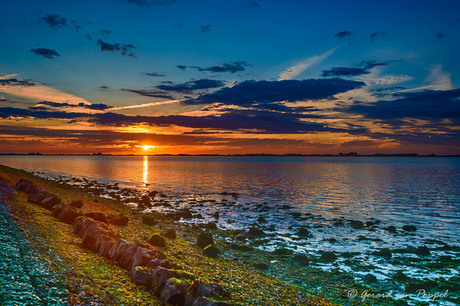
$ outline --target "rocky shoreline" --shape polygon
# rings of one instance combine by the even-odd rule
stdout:
[[[361,239],[377,246],[371,255],[348,251],[319,250],[318,255],[305,254],[280,245],[269,252],[260,248],[274,237],[265,219],[271,209],[262,204],[255,207],[260,213],[256,221],[251,223],[246,230],[221,228],[220,221],[226,210],[204,212],[189,208],[204,205],[198,201],[181,200],[152,190],[141,193],[111,184],[74,178],[57,180],[56,188],[83,194],[85,199],[68,197],[61,203],[49,192],[26,187],[24,181],[18,184],[18,190],[28,191],[27,200],[49,210],[49,214],[69,225],[81,246],[108,259],[112,263],[123,268],[134,283],[140,284],[160,300],[178,305],[191,305],[198,300],[197,305],[235,305],[270,304],[277,298],[279,303],[298,305],[313,304],[329,304],[328,300],[309,294],[314,292],[342,304],[401,304],[423,302],[435,304],[440,302],[414,298],[416,290],[423,289],[432,292],[450,292],[441,303],[455,303],[458,299],[458,248],[439,241],[432,241],[417,247],[392,248],[378,247],[379,243],[368,236],[358,235]],[[372,234],[383,230],[391,235],[413,235],[418,230],[409,224],[400,229],[390,226],[383,227],[378,220],[361,221],[336,219],[332,226],[340,230],[346,230]],[[431,271],[438,274],[438,278],[415,278],[405,270],[397,270],[390,278],[383,281],[376,277],[376,271],[385,269],[389,265]],[[347,294],[351,290],[380,294],[390,290],[407,294],[404,298],[383,298],[375,297],[370,301],[350,298]],[[317,228],[305,226],[296,229],[292,239],[301,239],[307,243],[318,235]],[[221,196],[229,199],[221,204],[231,205],[231,198],[238,197],[237,193],[227,192]],[[238,276],[243,270],[254,279],[250,283]],[[302,218],[309,217],[291,212],[293,218]],[[454,275],[449,277],[435,271],[447,271]],[[326,242],[332,245],[338,242],[332,237]],[[103,207],[111,206],[115,208],[106,212]],[[280,287],[284,280],[292,285]],[[350,275],[362,275],[358,280]],[[268,292],[274,288],[282,292]],[[93,210],[94,206],[98,206],[100,211]]]

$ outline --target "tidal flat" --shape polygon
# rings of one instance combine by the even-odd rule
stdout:
[[[223,302],[235,305],[252,305],[359,304],[368,305],[437,304],[447,305],[458,303],[458,286],[459,247],[440,240],[423,240],[417,232],[417,227],[409,224],[399,227],[374,219],[362,221],[344,218],[327,218],[317,215],[297,212],[290,206],[273,207],[265,203],[249,203],[237,208],[247,212],[244,217],[250,219],[244,224],[234,208],[239,194],[235,191],[223,191],[216,195],[196,195],[192,197],[182,197],[149,188],[138,189],[125,187],[117,183],[86,178],[33,172],[47,179],[2,166],[0,175],[13,187],[20,178],[25,178],[56,195],[67,207],[74,199],[82,199],[83,206],[77,209],[82,215],[97,212],[107,215],[123,215],[130,219],[125,226],[112,226],[116,236],[132,243],[138,242],[147,243],[153,235],[168,236],[169,229],[175,232],[176,239],[165,238],[161,251],[180,274],[190,284],[197,279],[209,286],[219,284],[226,292]],[[66,279],[73,303],[77,304],[83,290],[85,297],[125,304],[151,304],[159,298],[144,287],[132,284],[130,273],[110,260],[81,247],[81,241],[73,235],[71,226],[62,224],[45,208],[28,202],[27,196],[15,191],[15,198],[9,206],[11,213],[36,231],[35,237],[40,237],[63,258],[60,272],[72,269],[74,280]],[[197,238],[202,232],[211,235],[216,252],[212,253],[197,246]],[[285,227],[274,226],[271,220],[279,215],[285,218]],[[80,291],[75,290],[75,277],[85,289]],[[68,241],[69,248],[63,246],[59,241]],[[126,293],[126,283],[133,286]]]

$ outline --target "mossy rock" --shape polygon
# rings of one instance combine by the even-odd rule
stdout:
[[[364,276],[364,281],[368,283],[373,283],[377,282],[377,277],[373,274],[369,273]]]
[[[389,226],[385,228],[385,230],[391,233],[396,233],[397,231],[396,227],[394,226]]]
[[[211,258],[216,258],[219,253],[219,249],[214,245],[208,245],[203,249],[203,253],[207,256]]]
[[[243,244],[239,244],[233,243],[229,246],[233,249],[245,252],[254,250],[255,249],[251,246]]]
[[[327,251],[322,254],[320,258],[322,261],[331,262],[336,260],[337,259],[337,255],[333,252],[331,251]]]
[[[266,270],[270,267],[265,263],[260,262],[258,263],[254,263],[253,266],[257,269],[262,270]]]
[[[149,215],[143,215],[142,218],[142,222],[147,225],[152,225],[156,224],[156,221],[153,216]]]
[[[165,247],[166,245],[166,241],[164,237],[158,234],[153,234],[148,241],[151,244],[155,246],[161,247]]]
[[[296,262],[306,266],[307,265],[309,264],[310,260],[308,256],[304,254],[298,254],[294,256],[293,255],[293,260]]]
[[[255,227],[251,227],[248,231],[248,236],[251,237],[258,237],[266,235],[264,231],[260,229]]]
[[[431,254],[428,248],[429,247],[424,246],[421,246],[417,247],[417,248],[414,253],[418,255],[425,256],[429,255]]]
[[[213,237],[211,233],[204,232],[200,232],[197,237],[196,245],[201,248],[203,248],[203,249],[209,245],[213,245],[214,243]]]
[[[172,240],[176,239],[176,233],[175,229],[171,228],[167,228],[162,231],[162,235],[167,238]]]
[[[397,281],[404,282],[410,280],[410,278],[401,271],[397,271],[393,276],[392,279]]]
[[[298,236],[306,238],[313,237],[313,236],[309,230],[305,228],[299,228],[297,232],[297,234]]]

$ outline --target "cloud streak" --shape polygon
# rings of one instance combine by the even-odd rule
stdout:
[[[327,58],[333,54],[336,49],[337,48],[332,49],[318,55],[313,56],[305,59],[290,67],[284,71],[279,74],[278,81],[289,80],[290,80],[296,77],[310,67],[323,61]]]

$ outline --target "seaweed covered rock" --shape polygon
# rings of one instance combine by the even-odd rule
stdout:
[[[429,247],[424,246],[421,246],[417,247],[417,248],[414,253],[421,256],[426,256],[431,254],[428,248]]]
[[[265,235],[265,233],[264,231],[260,229],[255,227],[251,227],[248,231],[248,234],[247,232],[248,237],[260,237]]]
[[[153,216],[149,215],[143,215],[142,218],[142,222],[147,225],[152,225],[156,224],[156,222]]]
[[[70,203],[69,205],[77,208],[82,208],[83,204],[83,201],[80,199],[73,199]]]
[[[408,232],[415,232],[417,230],[416,226],[412,225],[405,225],[401,228],[405,231]]]
[[[374,252],[375,255],[387,258],[391,258],[392,257],[392,253],[390,249],[386,248],[383,248],[381,249],[376,252]]]
[[[117,216],[110,214],[108,216],[107,214],[107,219],[108,223],[113,225],[120,226],[124,226],[128,224],[129,220],[130,219],[126,216],[122,214],[120,214]]]
[[[99,221],[107,224],[108,222],[107,218],[106,217],[103,213],[99,212],[89,212],[84,215],[97,221]]]
[[[173,277],[168,279],[162,291],[160,296],[160,300],[166,303],[173,305],[184,305],[185,300],[185,296],[187,292],[189,285],[186,281]]]
[[[148,287],[150,284],[153,278],[154,272],[154,270],[145,267],[139,266],[137,266],[132,269],[131,270],[130,274],[131,278],[135,284],[142,285],[146,287]]]
[[[160,247],[165,247],[166,245],[166,241],[164,237],[162,235],[158,234],[154,234],[149,238],[148,243],[150,243],[152,245]]]
[[[385,230],[391,233],[396,233],[396,231],[397,231],[395,226],[389,226],[385,228]]]
[[[209,288],[204,285],[200,280],[194,280],[192,284],[188,287],[185,297],[184,305],[193,305],[193,304],[198,298],[203,297],[211,297],[211,294]]]
[[[293,250],[288,249],[283,247],[280,247],[273,251],[274,254],[277,255],[291,255],[293,254]]]
[[[209,245],[213,245],[214,243],[213,237],[211,233],[204,232],[200,232],[197,237],[196,244],[198,247],[203,248],[203,249]]]
[[[179,276],[177,272],[176,271],[159,266],[155,268],[153,276],[152,281],[150,284],[150,288],[149,288],[152,292],[158,296],[160,295],[164,288],[164,287],[169,279],[173,277],[178,278]]]
[[[297,235],[301,237],[308,238],[313,236],[309,230],[305,228],[301,227],[303,228],[299,228],[297,232]]]
[[[167,228],[163,230],[162,233],[163,236],[171,240],[177,239],[176,238],[176,231],[172,228]]]
[[[204,255],[205,255],[211,258],[216,258],[219,253],[219,249],[214,245],[207,245],[203,250]]]
[[[323,252],[321,256],[320,257],[321,260],[329,262],[334,261],[338,258],[337,257],[335,253],[331,251],[326,251],[328,252]]]

